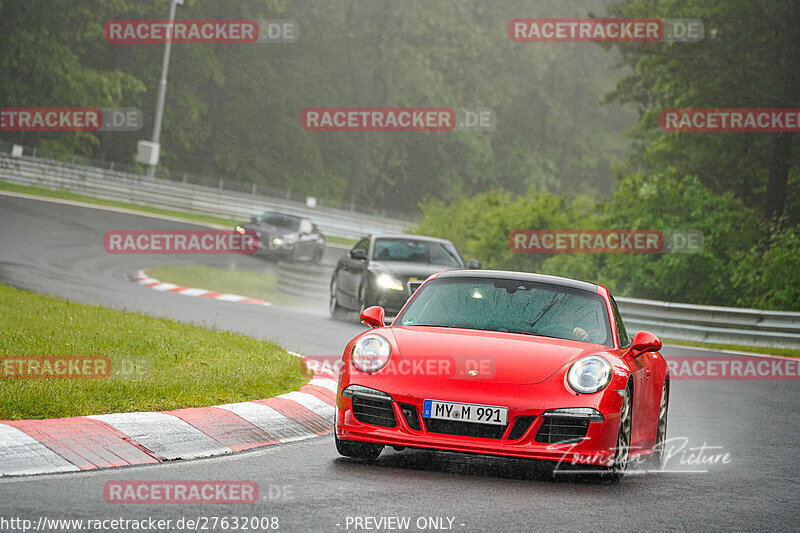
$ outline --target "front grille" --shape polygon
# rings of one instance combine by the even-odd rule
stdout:
[[[545,417],[543,422],[535,437],[536,442],[553,444],[556,443],[564,443],[577,442],[585,438],[589,427],[589,421],[572,417]]]
[[[423,282],[424,281],[409,281],[408,284],[409,295],[413,295],[415,291],[419,288]]]
[[[507,426],[456,421],[438,419],[424,418],[425,425],[428,432],[460,436],[474,437],[492,439],[500,439],[506,430]]]
[[[412,405],[408,404],[400,403],[399,406],[407,425],[412,429],[419,431],[421,428],[418,413],[416,407]]]
[[[385,427],[395,427],[397,424],[393,410],[391,401],[387,401],[363,398],[355,395],[352,399],[352,409],[354,417],[360,422]]]
[[[520,416],[517,417],[508,437],[508,440],[516,440],[521,438],[529,428],[536,416]]]

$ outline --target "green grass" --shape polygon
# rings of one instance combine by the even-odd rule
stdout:
[[[340,244],[352,247],[358,242],[356,239],[334,236],[330,236],[326,235],[325,238],[327,242],[332,243]]]
[[[793,357],[800,357],[800,353],[795,349],[752,346],[727,344],[720,344],[671,339],[661,339],[664,345],[679,345],[706,348],[716,350],[728,350],[762,354]]]
[[[0,379],[0,419],[34,419],[120,412],[166,410],[184,407],[194,407],[266,398],[296,389],[304,383],[298,360],[276,345],[239,334],[212,330],[171,320],[159,319],[136,313],[117,311],[21,291],[0,284],[0,356],[51,355],[106,355],[113,361],[110,378],[97,380],[75,379]]]
[[[147,275],[160,281],[188,287],[201,288],[217,292],[230,293],[265,300],[278,305],[291,305],[294,300],[287,295],[276,293],[277,276],[273,273],[260,273],[243,270],[228,270],[199,265],[183,266],[164,265],[151,268],[147,270]]]

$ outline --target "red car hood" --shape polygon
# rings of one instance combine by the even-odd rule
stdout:
[[[583,356],[608,350],[605,346],[581,342],[501,332],[418,326],[413,327],[390,327],[397,352],[392,358],[394,365],[401,365],[416,376],[420,374],[431,375],[431,369],[446,369],[450,372],[440,372],[438,378],[446,375],[449,379],[486,380],[498,383],[529,384],[542,382],[569,363]],[[436,363],[424,366],[425,360],[432,360]],[[468,374],[469,370],[478,370],[474,376]]]

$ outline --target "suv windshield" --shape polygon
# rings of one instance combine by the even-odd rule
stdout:
[[[375,240],[373,259],[379,261],[392,261],[422,263],[454,267],[464,267],[463,263],[454,246],[448,243],[407,239],[382,238]]]
[[[275,227],[284,228],[293,231],[298,231],[300,223],[300,219],[279,213],[267,212],[258,217],[259,222],[275,226]]]
[[[554,285],[517,280],[476,278],[445,278],[431,280],[420,289],[397,319],[397,324],[404,326],[431,326],[508,332],[583,341],[612,346],[607,309],[603,297],[585,291]]]

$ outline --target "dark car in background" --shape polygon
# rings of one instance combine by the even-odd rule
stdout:
[[[361,239],[337,264],[331,279],[329,305],[331,316],[337,319],[344,310],[361,311],[375,304],[383,307],[388,315],[395,315],[415,291],[430,275],[445,270],[481,267],[480,262],[474,259],[465,264],[463,257],[450,241],[431,237],[403,235],[371,235]]]
[[[260,215],[252,217],[249,223],[236,226],[235,231],[241,234],[250,233],[258,237],[259,249],[255,254],[293,260],[303,260],[317,263],[321,260],[325,247],[325,238],[312,221],[306,218],[273,211],[267,211]]]

